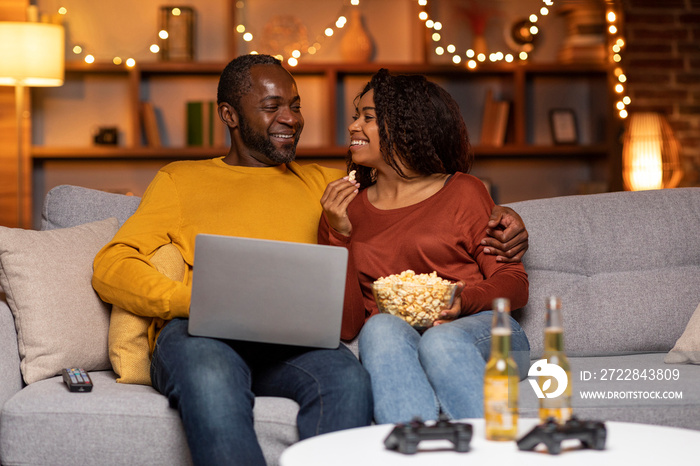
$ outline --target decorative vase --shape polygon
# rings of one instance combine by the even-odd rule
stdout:
[[[341,56],[345,62],[356,63],[363,63],[371,61],[374,49],[372,40],[364,26],[361,12],[356,8],[352,10],[345,34],[340,43],[340,52]]]

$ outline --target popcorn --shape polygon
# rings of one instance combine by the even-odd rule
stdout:
[[[351,182],[355,182],[355,180],[356,170],[353,170],[349,172],[348,177],[348,181]]]
[[[438,319],[439,315],[442,310],[451,306],[453,301],[456,285],[438,276],[437,272],[417,274],[410,269],[400,273],[377,279],[373,285],[373,292],[380,311],[400,317],[414,327],[430,327],[434,321]]]

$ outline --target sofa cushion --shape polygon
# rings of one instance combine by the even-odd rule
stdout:
[[[691,317],[683,333],[669,353],[665,357],[664,361],[669,364],[680,364],[685,363],[700,364],[700,304]]]
[[[91,285],[92,264],[96,254],[117,232],[117,219],[112,218],[71,228],[48,231],[36,231],[0,227],[0,282],[14,317],[21,361],[20,365],[24,381],[28,384],[56,375],[65,367],[80,366],[87,370],[106,369],[110,367],[107,350],[107,336],[109,320],[109,307],[98,298]]]
[[[110,193],[93,189],[69,185],[61,185],[51,189],[45,197],[42,212],[41,230],[47,230],[70,227],[111,217],[116,217],[120,226],[134,213],[140,202],[139,197]]]
[[[162,329],[162,320],[136,315],[117,306],[113,306],[110,320],[109,335],[109,353],[112,366],[118,377],[116,382],[150,385],[150,356],[154,348],[149,348],[149,331],[155,332],[157,327]],[[182,281],[185,277],[186,265],[179,250],[171,243],[160,247],[151,258],[150,261],[157,270],[172,280]]]
[[[168,399],[149,386],[115,383],[115,374],[110,371],[90,372],[94,387],[90,393],[70,393],[59,377],[47,379],[25,387],[3,406],[0,418],[0,456],[3,464],[76,464],[75,452],[80,452],[79,462],[87,464],[134,465],[139,464],[186,465],[191,462],[183,427],[177,411],[169,407]],[[274,465],[284,449],[299,440],[296,422],[298,405],[291,400],[283,398],[258,397],[254,409],[254,427],[268,463]]]
[[[530,296],[527,306],[521,312],[513,312],[530,338],[533,358],[541,354],[545,319],[545,298],[554,293],[562,298],[566,349],[572,355],[587,356],[649,351],[668,352],[674,345],[700,300],[700,236],[697,232],[700,222],[699,188],[678,188],[665,190],[638,192],[621,192],[525,201],[509,205],[523,217],[530,236],[530,250],[524,255],[523,263],[529,276]]]

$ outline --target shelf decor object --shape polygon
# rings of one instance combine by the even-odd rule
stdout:
[[[359,9],[355,8],[350,13],[350,18],[348,21],[348,25],[343,37],[340,42],[340,49],[343,60],[348,63],[367,63],[371,61],[374,51],[374,46],[371,38],[365,27],[361,13]]]
[[[661,114],[649,112],[631,113],[628,122],[628,126],[623,141],[623,177],[625,189],[635,191],[668,188],[673,188],[678,185],[683,175],[683,171],[680,161],[678,144],[668,123]]]
[[[51,87],[64,85],[64,28],[57,24],[30,22],[0,22],[0,85],[15,87],[15,107],[16,111],[18,179],[17,177],[18,227],[25,227],[24,208],[24,200],[29,193],[25,191],[25,159],[24,154],[29,148],[24,148],[22,126],[25,103],[25,87]]]
[[[160,9],[160,23],[159,36],[161,40],[160,50],[162,59],[166,61],[190,61],[194,60],[194,34],[195,12],[193,8],[182,6],[162,6]]]

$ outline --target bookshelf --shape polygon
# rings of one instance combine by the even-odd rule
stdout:
[[[384,66],[394,73],[420,73],[444,86],[458,101],[469,130],[476,157],[474,174],[506,186],[497,202],[510,202],[528,198],[575,194],[577,188],[566,183],[591,182],[617,190],[616,179],[620,177],[615,139],[619,124],[612,112],[608,67],[604,65],[570,65],[538,63],[514,64],[483,64],[476,70],[450,65],[371,63],[366,64],[302,64],[290,70],[298,82],[306,124],[298,150],[298,161],[343,167],[347,147],[347,127],[353,112],[352,101],[373,72]],[[39,205],[45,192],[59,182],[79,182],[68,177],[60,179],[47,173],[64,165],[89,170],[90,165],[128,164],[136,170],[145,167],[153,171],[170,161],[211,157],[226,154],[227,147],[187,147],[184,138],[185,107],[188,100],[210,100],[215,98],[216,84],[225,62],[143,62],[132,68],[105,63],[66,63],[66,80],[80,86],[93,79],[109,81],[118,94],[124,110],[118,124],[123,134],[119,147],[109,147],[73,143],[74,138],[63,139],[36,134],[31,154],[34,170],[34,202]],[[491,92],[494,98],[510,102],[504,143],[500,146],[479,144],[486,93]],[[570,108],[577,114],[579,143],[575,145],[555,145],[551,138],[548,113],[552,107]],[[158,111],[162,143],[160,147],[148,147],[144,139],[140,111],[143,101],[149,101]],[[532,186],[518,191],[518,172],[529,169],[531,173],[556,173],[558,167],[563,167],[564,177],[555,191],[536,191],[546,180],[531,179]],[[94,177],[94,187],[101,188],[100,177],[109,177],[109,168],[104,168]],[[87,133],[95,123],[77,118],[75,122]],[[35,106],[41,110],[43,96],[35,96]],[[130,186],[129,190],[139,194],[146,186]],[[52,127],[48,120],[37,125],[39,129]],[[87,102],[91,107],[100,103]]]

